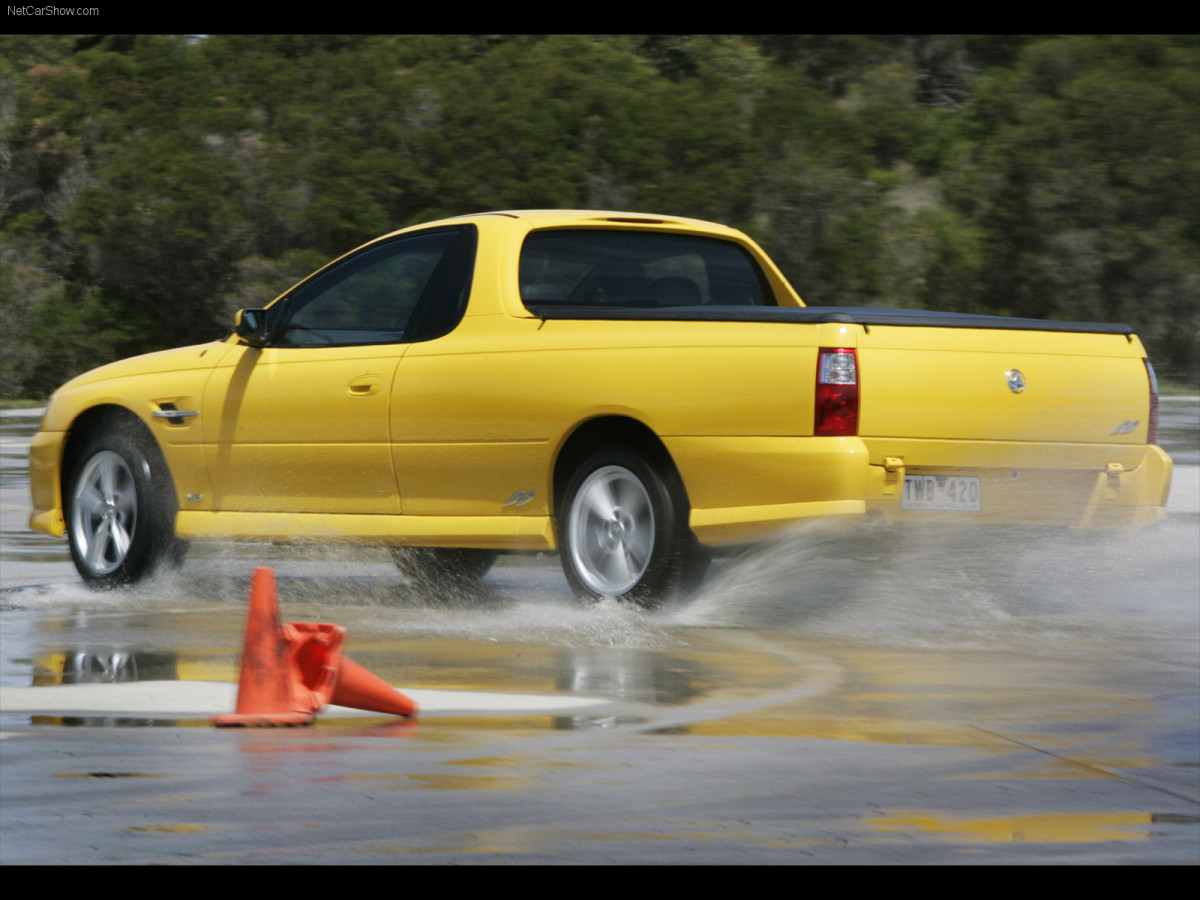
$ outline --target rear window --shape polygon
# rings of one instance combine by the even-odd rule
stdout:
[[[754,259],[739,244],[714,238],[646,231],[581,229],[537,231],[526,237],[520,260],[520,291],[525,306],[651,308],[702,306],[775,306],[774,298]]]

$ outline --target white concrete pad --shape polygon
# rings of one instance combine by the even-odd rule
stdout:
[[[234,712],[238,685],[218,682],[170,681],[147,681],[133,683],[68,685],[45,687],[0,687],[0,712],[61,715],[124,716],[154,718],[199,718]],[[418,716],[475,712],[491,714],[523,714],[573,710],[606,704],[606,700],[586,697],[509,694],[484,692],[398,689],[418,705]],[[320,716],[379,716],[385,714],[330,705]]]

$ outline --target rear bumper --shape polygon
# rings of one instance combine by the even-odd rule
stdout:
[[[889,523],[1002,524],[1097,529],[1145,525],[1165,517],[1173,467],[1172,459],[1157,445],[1087,445],[1063,446],[1013,445],[1004,453],[996,445],[975,446],[973,456],[966,454],[948,460],[938,442],[930,442],[929,454],[907,442],[902,455],[884,456],[870,466],[867,506],[868,514]],[[905,476],[925,474],[978,477],[982,500],[978,511],[904,509],[902,503]],[[908,464],[913,459],[925,464]]]
[[[663,439],[687,487],[691,509],[689,524],[698,541],[709,546],[751,541],[796,522],[812,518],[869,516],[887,523],[1044,526],[1072,528],[1108,528],[1148,524],[1165,516],[1173,465],[1169,456],[1158,446],[856,438],[778,437],[676,437]],[[910,510],[901,505],[907,475],[954,475],[977,479],[982,498],[977,510]]]

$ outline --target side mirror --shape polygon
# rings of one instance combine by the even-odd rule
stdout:
[[[243,341],[253,347],[261,347],[265,345],[268,337],[265,333],[265,325],[266,317],[264,309],[242,309],[236,313],[234,333]]]

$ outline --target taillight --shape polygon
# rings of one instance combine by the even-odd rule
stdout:
[[[1148,358],[1143,358],[1149,382],[1149,412],[1147,436],[1147,443],[1152,444],[1157,443],[1157,435],[1159,419],[1159,401],[1157,380],[1153,367]]]
[[[856,352],[853,348],[821,349],[818,357],[815,399],[814,436],[833,436],[856,435],[858,430],[859,392]]]

